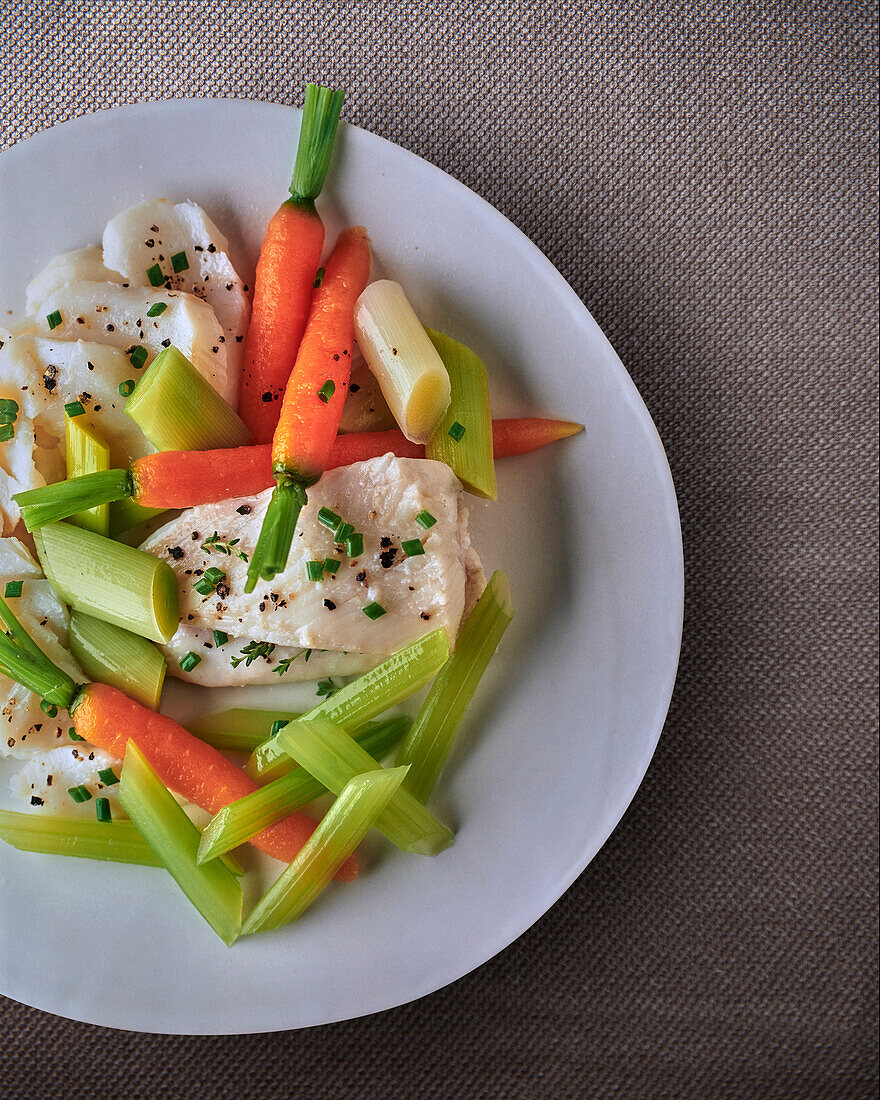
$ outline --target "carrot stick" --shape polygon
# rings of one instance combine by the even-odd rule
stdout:
[[[287,385],[272,448],[272,466],[276,484],[256,546],[250,560],[245,592],[252,591],[260,577],[270,579],[285,568],[298,514],[307,500],[306,488],[317,481],[325,469],[336,436],[349,381],[353,342],[353,305],[368,281],[370,268],[369,238],[362,226],[343,230],[329,259],[321,286],[314,296],[304,337]]]
[[[278,418],[281,399],[305,329],[324,240],[324,226],[313,204],[323,186],[345,93],[307,84],[295,168],[290,188],[291,198],[284,202],[269,223],[257,264],[251,320],[246,338],[239,412],[257,443],[270,443]]]
[[[270,486],[273,482],[271,471],[271,444],[262,444],[254,446],[204,451],[170,451],[158,452],[136,460],[131,467],[133,486],[132,500],[139,505],[164,509],[182,508],[244,496],[253,496]]]
[[[231,802],[258,789],[256,784],[240,769],[207,743],[194,736],[176,722],[143,706],[117,689],[106,684],[92,683],[83,687],[71,706],[70,714],[76,732],[91,744],[121,758],[130,736],[135,738],[139,747],[164,783],[174,791],[213,814]],[[266,853],[286,862],[292,861],[316,827],[316,822],[304,814],[292,813],[254,837],[251,842]],[[351,858],[340,870],[338,877],[346,881],[355,878],[357,863]]]

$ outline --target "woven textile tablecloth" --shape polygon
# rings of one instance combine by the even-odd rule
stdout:
[[[424,1000],[377,1016],[303,1032],[204,1039],[129,1034],[64,1021],[8,1001],[0,1002],[1,1097],[411,1097],[868,1097],[876,1094],[877,938],[877,590],[876,7],[849,2],[653,5],[642,0],[308,3],[132,0],[37,4],[2,0],[0,134],[4,147],[76,114],[142,99],[213,94],[299,104],[304,80],[317,79],[349,89],[344,117],[425,157],[476,190],[537,242],[581,296],[630,369],[665,442],[679,494],[686,552],[686,626],[680,674],[667,726],[645,782],[614,836],[562,900],[519,941],[473,974]]]

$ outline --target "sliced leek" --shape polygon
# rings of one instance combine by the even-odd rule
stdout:
[[[380,385],[382,392],[404,435],[414,443],[428,443],[450,403],[450,381],[443,361],[426,333],[399,284],[390,280],[379,280],[369,285],[358,298],[355,308],[355,326],[360,350]]]
[[[496,570],[458,636],[455,650],[436,677],[406,739],[397,756],[396,763],[411,765],[404,785],[420,802],[427,802],[455,739],[460,723],[487,666],[513,616],[513,609],[507,575]]]
[[[139,426],[149,441],[159,450],[201,450],[242,446],[250,442],[249,433],[243,421],[177,348],[169,347],[159,354],[141,378],[125,406],[125,411]]]
[[[165,509],[147,508],[135,503],[130,499],[120,499],[110,505],[110,534],[115,537],[129,531],[133,528],[147,522],[155,517],[163,514]]]
[[[324,718],[337,723],[350,733],[354,733],[369,721],[412,695],[432,679],[449,655],[448,641],[443,629],[433,631],[395,653],[379,665],[342,688],[308,712],[305,718]],[[276,736],[262,743],[251,756],[247,767],[253,777],[266,781],[290,770],[293,764]]]
[[[129,821],[100,822],[96,820],[80,820],[56,816],[0,810],[0,839],[20,850],[101,860],[156,866],[162,865],[135,826]]]
[[[323,718],[306,717],[289,724],[277,734],[277,738],[287,752],[304,768],[332,792],[338,794],[355,775],[373,770],[379,766],[374,758],[336,723]],[[376,822],[376,828],[403,851],[435,856],[454,842],[452,832],[406,790],[401,788],[394,796]]]
[[[487,372],[484,364],[469,348],[445,335],[428,329],[427,333],[445,365],[451,385],[451,401],[435,432],[426,446],[426,457],[444,462],[451,467],[467,489],[476,495],[493,500],[497,498],[496,476],[494,467],[492,425]]]
[[[43,570],[57,594],[75,610],[82,611],[153,641],[167,643],[176,631],[179,617],[177,579],[170,566],[152,555],[66,523],[44,525],[34,536]]]
[[[229,946],[237,937],[241,929],[242,889],[235,876],[220,859],[201,866],[196,863],[200,834],[133,741],[128,740],[119,788],[119,804],[135,825],[159,861],[175,879],[184,893],[222,940]]]
[[[69,632],[69,648],[89,679],[112,685],[154,710],[158,709],[167,667],[165,658],[153,644],[142,637],[78,610],[71,613]]]
[[[65,417],[66,463],[67,478],[74,478],[83,475],[110,470],[110,448],[97,432],[85,421],[85,417]],[[105,536],[109,533],[109,505],[104,503],[71,516],[70,522]]]
[[[299,713],[287,711],[273,711],[244,708],[233,708],[202,715],[185,723],[188,730],[217,749],[223,751],[253,752],[259,745],[273,735],[273,730],[278,722],[286,723],[300,717]]]
[[[293,771],[265,785],[258,790],[223,807],[204,828],[199,849],[199,862],[221,855],[240,845],[289,814],[327,793],[327,788],[300,766]],[[364,729],[356,738],[363,749],[376,759],[381,759],[400,739],[410,724],[409,719],[400,716]]]
[[[347,784],[293,862],[279,877],[257,904],[242,927],[242,933],[247,934],[276,928],[299,917],[331,881],[337,870],[354,850],[368,830],[381,816],[399,788],[407,769],[395,768],[390,770],[378,769],[353,777]]]

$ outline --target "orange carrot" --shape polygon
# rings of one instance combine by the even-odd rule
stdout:
[[[245,592],[252,591],[260,577],[270,579],[285,568],[298,515],[307,498],[305,489],[319,479],[325,468],[336,436],[349,380],[354,336],[353,323],[354,303],[368,282],[370,266],[369,238],[362,226],[344,230],[327,262],[325,276],[313,300],[306,331],[287,386],[272,446],[272,466],[276,484],[256,546],[250,560]]]
[[[324,226],[313,204],[323,187],[344,95],[310,83],[307,88],[290,198],[283,203],[268,225],[256,270],[252,314],[245,344],[239,414],[247,425],[255,443],[270,443],[278,418],[280,404],[306,325],[324,239]]]
[[[203,451],[167,451],[155,453],[136,460],[131,467],[133,487],[132,500],[141,506],[161,509],[182,508],[243,496],[255,495],[273,484],[271,469],[271,444]]]
[[[165,785],[213,815],[231,802],[258,789],[256,784],[240,769],[210,745],[196,737],[170,718],[150,710],[115,688],[100,682],[83,686],[71,705],[70,714],[76,732],[89,743],[122,759],[128,740],[132,736]],[[250,842],[270,855],[286,862],[292,861],[316,827],[316,821],[295,811],[254,837]],[[357,863],[351,858],[340,870],[337,877],[349,881],[357,874]]]

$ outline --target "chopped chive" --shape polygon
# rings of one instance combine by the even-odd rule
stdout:
[[[40,709],[51,718],[57,717],[58,712],[58,707],[54,704],[43,699],[40,704]]]
[[[276,719],[272,724],[270,732],[270,737],[273,737],[288,723],[286,719]]]
[[[96,816],[98,821],[104,823],[110,823],[112,819],[110,803],[107,798],[101,797],[96,800]]]
[[[327,507],[323,507],[319,510],[317,518],[319,523],[332,530],[335,530],[341,521],[341,517]]]
[[[66,415],[71,418],[85,414],[85,409],[80,401],[74,401],[72,402],[66,403],[64,407]]]
[[[213,639],[215,647],[219,649],[228,642],[229,638],[228,633],[218,630],[213,630]]]
[[[426,510],[421,510],[416,517],[416,522],[420,524],[424,529],[429,529],[436,524],[437,520],[431,513]]]
[[[218,584],[224,579],[226,575],[224,571],[216,567],[209,567],[204,573],[204,578],[214,584]]]
[[[325,267],[321,267],[317,270],[313,285],[314,288],[320,288],[325,272]]]
[[[18,402],[10,398],[0,399],[0,414],[10,414],[14,419],[17,415],[20,409]]]
[[[373,602],[362,608],[363,611],[370,619],[375,620],[387,613],[386,609],[376,602]]]
[[[13,425],[17,417],[17,413],[10,410],[5,410],[0,407],[0,424],[5,425]]]
[[[179,660],[179,666],[183,671],[188,672],[195,668],[201,661],[201,656],[191,651]]]
[[[355,558],[361,555],[364,550],[364,546],[363,535],[358,532],[354,532],[346,541],[346,552],[350,558]]]
[[[190,265],[185,250],[172,255],[170,259],[173,270],[175,273],[179,273],[188,269]]]
[[[353,525],[345,522],[340,522],[337,527],[334,534],[334,541],[339,544],[343,544],[355,533]]]
[[[102,783],[106,786],[111,786],[117,784],[119,780],[112,768],[99,770],[98,775]]]
[[[226,575],[224,571],[213,567],[206,569],[201,579],[194,584],[194,589],[201,594],[207,596],[212,594],[220,583],[225,579]]]
[[[129,379],[120,383],[117,389],[121,397],[128,397],[133,393],[136,384],[133,379]]]
[[[142,346],[136,346],[130,353],[129,358],[132,365],[137,369],[141,369],[144,365],[147,359],[148,355],[147,349]]]
[[[4,594],[5,598],[20,597],[22,593],[23,582],[21,580],[17,581],[10,581],[6,582]]]
[[[0,442],[6,442],[12,440],[14,437],[14,424],[0,424]]]
[[[331,379],[327,379],[316,393],[320,400],[326,404],[333,395],[335,391],[335,384]]]
[[[46,318],[50,331],[62,324],[62,317],[60,312],[56,310],[48,315]]]
[[[91,792],[83,785],[80,785],[68,788],[67,794],[76,802],[81,803],[90,800],[92,796]]]
[[[214,585],[202,578],[194,584],[194,590],[204,596],[210,596],[214,591]]]
[[[334,574],[339,570],[341,563],[338,559],[330,558],[326,558],[323,563],[323,570],[332,574]]]
[[[465,426],[455,420],[449,428],[447,434],[456,441],[460,441],[465,434],[466,430]]]
[[[167,303],[161,302],[157,302],[151,305],[146,314],[148,318],[159,316],[167,310]]]
[[[322,580],[323,574],[323,562],[315,560],[309,560],[306,564],[306,569],[308,580],[313,582]]]
[[[425,554],[425,549],[420,539],[402,540],[401,546],[406,556],[411,557],[417,556]]]
[[[84,741],[83,737],[77,733],[74,727],[70,727],[68,730],[68,735],[71,740],[76,741]]]
[[[146,272],[146,274],[150,283],[153,287],[158,287],[163,285],[165,281],[165,277],[159,264],[158,263],[150,267]]]

